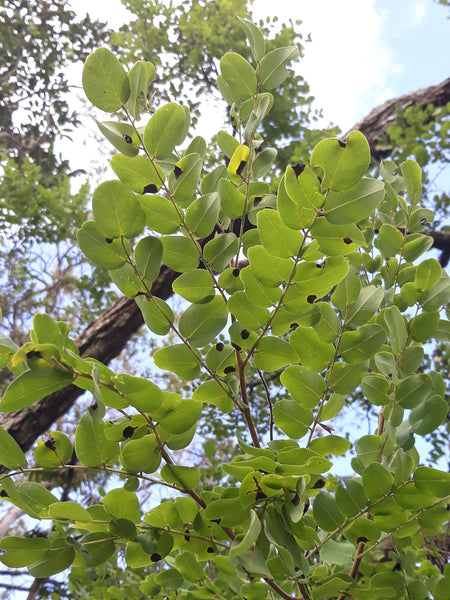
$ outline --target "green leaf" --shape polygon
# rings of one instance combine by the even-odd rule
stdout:
[[[50,547],[42,557],[28,567],[29,574],[36,578],[47,578],[55,574],[63,571],[71,565],[75,557],[75,551],[73,547],[68,545],[64,537],[59,537],[59,536],[50,540]]]
[[[339,192],[347,190],[355,186],[363,176],[369,166],[370,158],[370,150],[368,142],[362,133],[358,131],[354,131],[349,134],[346,142],[336,139],[328,139],[320,141],[315,147],[311,156],[311,167],[321,167],[324,171],[324,177],[322,183],[323,188]]]
[[[324,405],[321,414],[321,420],[324,421],[330,420],[339,414],[343,407],[345,402],[345,396],[337,393],[333,393]]]
[[[145,147],[150,156],[159,159],[169,158],[175,147],[181,144],[186,136],[189,123],[189,119],[188,114],[183,107],[174,103],[168,103],[157,110],[150,119],[145,128],[143,138]]]
[[[196,247],[191,239],[180,236],[162,236],[160,239],[163,245],[163,255],[162,259],[165,264],[176,272],[185,272],[197,268],[200,258],[199,246]]]
[[[388,494],[391,490],[393,483],[393,476],[387,469],[380,464],[375,462],[368,465],[365,469],[362,475],[362,482],[366,495],[371,501],[375,501]]]
[[[127,252],[120,240],[116,239],[106,238],[99,230],[94,221],[86,221],[77,233],[77,239],[80,249],[93,264],[103,269],[111,270],[119,268],[125,263],[128,257]]]
[[[272,256],[263,246],[257,245],[248,249],[248,258],[255,275],[262,283],[270,287],[276,287],[281,283],[289,280],[293,270],[294,264],[291,259]]]
[[[236,538],[233,542],[230,549],[230,556],[236,556],[248,552],[256,542],[261,531],[261,523],[255,511],[251,509],[250,512],[250,521],[242,538]]]
[[[273,408],[273,416],[275,424],[287,435],[293,439],[301,439],[307,432],[309,427],[313,421],[313,414],[311,410],[302,407],[296,402],[292,400],[283,399],[277,401]]]
[[[227,304],[229,312],[234,315],[241,325],[248,330],[255,330],[265,325],[270,317],[269,311],[265,308],[253,306],[251,301],[246,293],[242,291],[238,291],[231,296]]]
[[[361,460],[365,467],[369,465],[369,464],[381,461],[382,451],[382,443],[383,441],[381,436],[371,435],[364,435],[355,443],[355,450],[358,456]]]
[[[198,154],[195,153],[184,156],[178,161],[175,166],[169,177],[169,188],[177,204],[184,208],[188,207],[194,200],[202,168],[202,157]]]
[[[155,66],[150,62],[140,60],[135,63],[128,73],[128,78],[131,92],[126,106],[131,115],[137,120],[139,120],[141,112],[145,110],[147,102],[147,98],[149,86],[155,77],[156,71]]]
[[[346,311],[347,307],[354,302],[355,302],[359,295],[361,290],[361,283],[360,278],[355,269],[350,265],[347,275],[342,281],[338,283],[331,297],[332,303],[342,312]]]
[[[49,517],[54,520],[68,520],[88,523],[92,521],[92,517],[90,513],[78,503],[71,501],[59,501],[61,502],[56,502],[50,505],[49,510]]]
[[[146,223],[149,228],[163,234],[170,234],[177,231],[181,223],[181,212],[177,210],[172,201],[164,197],[153,195],[148,195],[144,196],[140,195],[138,200],[146,215]]]
[[[304,367],[317,371],[321,371],[333,361],[335,354],[335,349],[333,345],[321,341],[316,331],[310,327],[304,327],[300,326],[291,333],[290,338],[290,342],[293,346],[299,356],[300,362]]]
[[[326,295],[332,288],[346,277],[349,267],[347,260],[341,256],[328,256],[322,263],[308,262],[303,262],[297,265],[293,280],[298,291],[308,296],[313,295],[320,298]]]
[[[37,561],[43,557],[49,548],[49,543],[47,539],[43,537],[20,537],[6,536],[0,542],[0,550],[6,550],[6,554],[2,554],[0,558],[1,562],[9,568],[20,568],[25,567]]]
[[[369,363],[367,360],[361,363],[353,364],[335,363],[331,374],[329,383],[336,393],[341,394],[350,394],[357,388],[367,371]]]
[[[285,66],[287,61],[298,59],[299,53],[298,48],[294,46],[289,47],[283,47],[274,49],[263,57],[260,64],[260,70],[259,75],[260,83],[267,89],[275,89],[290,75]]]
[[[232,219],[236,219],[242,216],[244,212],[246,204],[246,196],[239,191],[236,186],[227,179],[222,178],[218,184],[218,191],[220,199],[220,203],[223,213],[228,217]]]
[[[127,75],[121,64],[113,54],[108,49],[100,48],[88,56],[83,69],[82,82],[85,93],[89,100],[97,107],[106,112],[114,112],[126,103],[130,95],[130,87]]]
[[[69,385],[74,380],[73,374],[60,371],[55,368],[51,371],[47,371],[45,375],[41,376],[32,370],[25,371],[11,382],[5,391],[0,402],[0,411],[6,413],[22,409]]]
[[[414,480],[416,488],[418,489],[420,493],[443,498],[450,495],[450,474],[430,467],[425,467],[421,466],[416,469],[414,473]]]
[[[286,341],[277,337],[271,336],[266,336],[259,342],[254,360],[255,366],[260,369],[266,371],[275,371],[287,365],[298,361],[298,357],[293,347]]]
[[[265,209],[258,212],[257,218],[258,228],[262,245],[271,255],[283,258],[287,258],[295,256],[299,253],[303,239],[303,235],[299,231],[295,231],[284,224],[277,211],[269,209]]]
[[[102,502],[109,514],[118,519],[123,518],[127,519],[135,523],[139,523],[141,519],[141,513],[138,499],[135,493],[127,491],[122,488],[118,488],[110,491],[103,497]]]
[[[305,408],[311,409],[316,407],[326,388],[326,382],[321,376],[302,366],[297,365],[293,365],[286,368],[280,376],[280,380],[287,389],[295,401],[301,406]]]
[[[366,398],[373,404],[378,405],[385,405],[389,400],[388,394],[390,387],[389,381],[382,375],[377,373],[370,373],[363,378],[361,382],[361,389]]]
[[[159,298],[154,296],[150,301],[143,295],[135,297],[135,300],[141,311],[146,325],[152,332],[158,335],[165,335],[171,330],[171,325],[174,321],[174,315],[172,310],[166,302]]]
[[[172,285],[173,291],[189,302],[201,304],[206,302],[210,302],[214,297],[214,283],[209,271],[196,269],[182,274],[174,281]]]
[[[359,363],[373,356],[381,347],[385,341],[386,337],[385,331],[381,325],[372,324],[370,325],[364,325],[355,331],[348,331],[343,333],[339,349],[344,360],[350,363]]]
[[[330,223],[324,218],[319,218],[311,228],[311,234],[317,239],[322,253],[332,256],[343,255],[348,255],[361,246],[367,246],[363,233],[355,224],[339,225],[334,225]]]
[[[28,464],[24,454],[20,447],[13,437],[4,429],[0,427],[0,464],[4,465],[8,469],[14,470],[20,468],[26,468]]]
[[[73,453],[73,448],[71,440],[63,433],[59,431],[54,431],[49,434],[46,441],[40,440],[38,441],[38,445],[33,451],[37,465],[44,468],[55,468],[71,458]]]
[[[283,175],[278,186],[277,199],[277,209],[284,224],[293,229],[296,230],[307,228],[311,226],[316,217],[316,209],[308,207],[309,203],[305,205],[294,202],[290,197],[286,189],[286,176]],[[314,183],[314,189],[318,194],[319,187],[318,189]]]
[[[155,193],[160,189],[165,179],[164,171],[155,163],[152,163],[147,157],[142,155],[131,157],[125,156],[122,154],[116,154],[111,159],[110,163],[113,170],[122,182],[134,192],[140,194],[144,194],[148,191]]]
[[[263,57],[265,53],[265,43],[263,35],[261,31],[252,21],[238,17],[238,19],[247,36],[253,56],[256,61],[260,61]]]
[[[139,151],[140,144],[140,140],[133,126],[127,123],[114,122],[110,121],[102,122],[96,121],[98,127],[105,138],[123,155],[127,157],[136,157]]]
[[[385,258],[389,258],[394,256],[399,253],[404,241],[404,237],[400,230],[390,224],[385,223],[380,226],[378,235],[375,239],[374,244]]]
[[[233,400],[223,387],[215,380],[212,379],[203,383],[193,391],[192,399],[193,401],[213,404],[223,412],[230,412],[234,406]]]
[[[407,339],[407,333],[405,319],[401,314],[397,306],[392,306],[382,311],[382,316],[387,327],[391,346],[393,353],[398,356],[405,346]]]
[[[408,199],[412,207],[413,206],[417,205],[420,200],[422,188],[422,173],[419,164],[413,160],[409,159],[401,164],[401,171],[406,183]]]
[[[150,282],[152,282],[158,276],[160,271],[163,252],[163,247],[160,239],[152,236],[148,236],[140,240],[136,246],[135,251],[135,257],[136,267],[140,275]]]
[[[234,52],[228,52],[220,59],[220,68],[222,76],[234,101],[237,105],[241,100],[245,100],[255,94],[257,90],[257,79],[255,71],[248,62],[241,56]]]
[[[136,274],[132,265],[126,262],[121,268],[108,272],[112,281],[125,296],[132,298],[136,297],[138,294],[147,292],[144,284]]]
[[[216,140],[218,145],[220,149],[223,153],[228,159],[232,156],[234,152],[239,145],[239,143],[237,139],[228,133],[224,131],[220,131],[217,133]]]
[[[345,479],[345,487],[342,485],[338,485],[335,494],[336,503],[340,511],[347,517],[353,517],[362,511],[367,506],[367,499],[362,485],[354,479]]]
[[[283,291],[278,287],[270,287],[262,283],[256,276],[252,267],[248,266],[241,270],[239,275],[240,281],[244,284],[246,293],[251,303],[256,306],[265,308],[276,305],[280,299]]]
[[[312,169],[305,164],[298,176],[293,167],[287,167],[284,182],[285,189],[291,201],[300,207],[317,210],[322,207],[325,201],[324,197],[321,193],[320,183],[316,175]]]
[[[424,312],[416,316],[410,324],[410,334],[413,340],[417,342],[425,342],[431,338],[437,337],[435,334],[440,322],[439,315],[439,310]]]
[[[127,401],[139,411],[151,413],[154,408],[160,406],[163,400],[163,394],[159,387],[150,381],[146,379],[125,374],[119,374],[114,379],[114,385],[121,393],[125,395]]]
[[[198,420],[200,416],[202,408],[202,402],[191,399],[185,399],[180,402],[162,418],[160,419],[161,425],[164,429],[170,433],[179,434],[183,433],[190,429]]]
[[[211,342],[220,333],[227,323],[228,313],[225,303],[222,297],[217,295],[209,302],[202,304],[194,304],[187,308],[181,316],[179,322],[179,331],[191,344],[197,347],[201,347]]]
[[[374,179],[362,178],[355,186],[348,190],[340,192],[330,191],[327,195],[323,209],[327,220],[331,223],[339,225],[344,224],[357,223],[369,217],[384,198],[384,183]]]
[[[429,290],[424,293],[421,302],[422,306],[425,311],[429,311],[438,310],[447,303],[450,296],[450,279],[444,274],[438,283]]]
[[[158,446],[158,442],[154,434],[147,434],[138,439],[132,439],[123,444],[120,453],[119,459],[124,469],[133,473],[137,473],[141,472],[148,473],[153,473],[158,469],[161,461],[161,457]]]
[[[161,470],[161,476],[166,482],[175,484],[180,488],[184,490],[195,489],[199,483],[200,477],[200,471],[197,467],[177,466],[178,465],[165,464]]]
[[[412,262],[432,247],[433,243],[433,239],[432,237],[417,233],[415,234],[407,235],[405,239],[405,243],[403,247],[402,254],[406,261]]]
[[[411,412],[409,418],[410,423],[413,425],[413,431],[421,436],[431,433],[446,420],[448,409],[448,404],[440,395],[433,395],[426,398],[416,407]]]
[[[164,370],[172,371],[178,376],[188,380],[193,380],[197,378],[200,372],[198,360],[185,344],[176,344],[174,345],[158,349],[153,356],[156,366]]]
[[[110,464],[117,458],[118,450],[118,443],[105,439],[104,430],[104,423],[94,418],[89,410],[80,420],[76,429],[75,436],[75,450],[78,458],[81,463],[87,466],[98,466],[104,464]]]
[[[237,253],[239,248],[239,241],[234,233],[224,233],[217,236],[206,244],[203,250],[203,255],[206,260],[214,271],[222,271]]]
[[[347,565],[345,564],[352,565],[353,555],[355,550],[354,545],[348,542],[330,540],[324,544],[320,550],[320,560],[328,564]],[[342,590],[342,587],[337,587],[338,591]]]
[[[384,292],[382,288],[374,285],[368,285],[370,286],[363,287],[358,297],[349,307],[346,321],[353,326],[365,324],[377,311],[384,297]]]
[[[415,288],[421,292],[424,292],[432,289],[437,284],[441,277],[442,271],[441,266],[437,260],[432,258],[422,261],[417,267],[415,273],[414,284]]]
[[[185,221],[187,227],[196,237],[201,238],[206,237],[212,233],[217,222],[220,209],[220,204],[218,194],[215,192],[202,196],[192,202],[186,212]]]
[[[310,445],[310,449],[323,456],[333,455],[337,456],[345,454],[351,445],[350,440],[334,435],[329,435],[327,436],[315,438]]]
[[[111,239],[123,237],[130,238],[137,236],[143,231],[145,224],[145,214],[136,197],[122,182],[114,180],[104,182],[98,186],[94,192],[92,204],[94,216],[98,230],[107,238]]]
[[[397,386],[395,392],[395,399],[403,408],[410,409],[414,408],[420,404],[428,395],[432,387],[432,381],[429,375],[422,373],[417,373],[408,376],[400,381]]]
[[[116,546],[110,535],[105,532],[97,531],[84,536],[81,541],[81,545],[84,551],[83,556],[90,567],[102,564],[107,561],[116,550]],[[111,529],[115,529],[113,524],[120,520],[112,520],[110,524]],[[121,531],[117,531],[116,535],[120,535]],[[126,521],[131,525],[133,525],[130,521]]]
[[[316,497],[313,504],[313,512],[314,518],[318,526],[328,532],[338,529],[344,520],[344,516],[340,511],[336,503],[335,499],[328,495],[320,492]]]

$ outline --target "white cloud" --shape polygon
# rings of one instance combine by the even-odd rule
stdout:
[[[414,29],[418,27],[423,21],[427,14],[427,7],[424,1],[418,1],[413,4],[410,8],[409,12],[408,17],[404,25],[404,29]]]
[[[344,131],[349,128],[379,103],[395,95],[395,90],[391,87],[390,82],[395,74],[399,72],[400,67],[394,64],[390,47],[381,43],[382,15],[375,7],[375,0],[314,0],[298,0],[295,4],[290,0],[279,0],[275,3],[264,0],[254,0],[255,14],[258,18],[268,14],[278,16],[284,20],[289,18],[302,20],[301,32],[306,35],[311,32],[312,42],[305,45],[305,56],[300,62],[298,70],[310,85],[312,94],[316,97],[316,107],[323,108],[325,118],[339,125]]]

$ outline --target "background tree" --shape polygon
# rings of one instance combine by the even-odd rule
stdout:
[[[119,352],[131,331],[136,329],[142,322],[139,312],[134,308],[134,303],[126,300],[121,300],[111,313],[107,314],[91,327],[84,332],[80,338],[80,342],[84,340],[86,352],[92,356],[96,356],[106,362],[115,354]],[[174,273],[169,269],[165,268],[153,285],[155,294],[165,297],[171,293],[171,283]],[[48,429],[49,425],[56,415],[47,410],[54,405],[55,397],[49,399],[49,403],[45,409],[45,403],[33,406],[35,418],[43,417],[42,423],[43,429]],[[29,426],[30,420],[26,409],[18,416],[22,420],[24,437],[28,435],[28,442],[22,444],[24,448],[33,443],[37,429],[35,420],[32,433]],[[65,413],[66,408],[72,404],[73,398],[66,391],[58,397],[64,396],[65,403],[59,407],[60,415]],[[6,415],[6,423],[9,431],[13,432],[18,423],[15,415]],[[200,18],[206,16],[200,12],[201,6],[197,4],[197,11],[192,11],[193,15],[197,14]],[[304,159],[308,145],[304,145],[302,156],[296,158]],[[270,135],[270,125],[264,133],[267,139]],[[219,51],[212,55],[217,60],[221,56]],[[115,326],[120,322],[122,329],[122,334]],[[218,69],[213,59],[211,63],[213,69]],[[291,42],[284,37],[280,43],[287,43]],[[18,433],[18,439],[22,442],[24,438],[20,438],[22,434]],[[246,48],[244,54],[249,58],[249,53]],[[242,39],[242,34],[238,33],[238,40]],[[237,45],[242,51],[243,43]],[[161,89],[164,89],[163,85],[168,83],[163,81]],[[187,71],[189,77],[194,76]],[[119,315],[126,319],[118,319]],[[284,144],[282,136],[280,141]],[[193,26],[191,22],[188,28]],[[24,280],[28,279],[25,274]],[[198,20],[204,22],[203,18]],[[206,3],[211,5],[216,3]],[[290,140],[285,140],[286,144]]]

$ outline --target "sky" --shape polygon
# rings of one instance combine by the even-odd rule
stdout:
[[[255,19],[276,16],[283,21],[301,19],[303,24],[300,29],[305,38],[311,33],[312,42],[305,44],[305,55],[295,67],[310,85],[312,94],[316,97],[316,107],[323,109],[326,122],[331,121],[346,131],[373,108],[388,99],[427,86],[439,83],[448,77],[448,58],[450,54],[450,21],[447,8],[440,6],[433,0],[291,0],[254,0],[253,11]],[[128,17],[120,0],[72,0],[72,7],[82,16],[88,11],[90,15],[108,21],[111,27],[120,27]]]

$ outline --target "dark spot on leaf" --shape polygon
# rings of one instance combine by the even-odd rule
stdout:
[[[292,500],[293,501],[291,501],[294,506],[298,506],[300,503],[300,498],[299,494],[296,494]]]
[[[113,239],[111,238],[105,238],[105,242],[108,244],[112,244],[113,243]]]
[[[5,490],[1,490],[0,493],[0,497],[9,497],[9,496]]]
[[[216,345],[216,350],[219,352],[223,351],[224,347],[224,344],[222,342],[218,342]]]
[[[95,411],[98,409],[98,404],[96,403],[94,403],[91,407],[92,410]]]
[[[324,479],[319,478],[314,484],[312,489],[319,489],[323,487],[324,487],[325,483],[326,483]]]
[[[299,177],[304,170],[306,165],[304,164],[298,163],[292,167],[297,178]]]
[[[161,559],[162,558],[160,554],[155,552],[156,553],[152,553],[150,559],[151,557],[152,562],[159,562]]]
[[[134,432],[135,428],[131,426],[126,426],[128,427],[125,427],[122,433],[123,437],[128,438],[126,439],[131,438]]]
[[[297,324],[299,323],[291,323],[290,325],[290,329],[293,330],[297,329],[299,325]]]
[[[230,365],[225,368],[224,371],[225,374],[229,374],[235,372],[235,367]]]
[[[175,179],[177,180],[179,178],[183,171],[182,170],[178,165],[175,165],[174,171]]]
[[[401,571],[401,566],[399,562],[397,562],[394,566],[392,570],[393,571]]]
[[[56,451],[56,447],[54,438],[50,436],[45,442],[44,445],[52,451]]]
[[[310,505],[309,501],[307,501],[304,508],[303,512],[303,516],[307,512],[310,506]]]
[[[241,347],[236,344],[232,342],[231,344],[233,348],[237,351],[240,351],[241,349]]]
[[[260,196],[258,196],[254,198],[254,204],[256,205],[260,204],[259,203],[262,199],[262,197]]]
[[[267,498],[267,496],[262,490],[258,490],[255,497],[257,501],[258,500],[262,500],[266,498]]]
[[[341,148],[345,148],[346,146],[346,142],[342,140],[339,139],[337,140]]]
[[[210,546],[210,547],[207,548],[207,553],[210,553],[211,554],[215,552],[214,548]]]
[[[227,168],[230,162],[230,158],[228,156],[224,155],[224,159],[225,165]]]
[[[307,302],[311,304],[313,304],[317,298],[317,296],[313,294],[312,294],[307,297]]]
[[[219,518],[215,519],[211,519],[211,522],[213,522],[219,525],[220,525],[221,519],[222,518]]]
[[[255,151],[255,155],[259,154],[264,151],[263,150],[262,146],[260,146],[256,148]]]
[[[360,543],[366,543],[368,540],[369,539],[363,536],[359,536],[361,537],[358,537],[357,541],[358,545]]]
[[[321,269],[325,268],[325,261],[321,263],[316,263],[316,268]]]
[[[42,355],[40,351],[31,350],[26,354],[26,358],[28,359],[37,358],[42,358]]]
[[[127,144],[132,144],[132,140],[133,141],[131,137],[127,134],[123,134],[123,138]]]
[[[238,268],[234,268],[236,269],[233,269],[232,274],[234,277],[238,277],[240,273],[240,270]]]
[[[190,540],[189,530],[187,528],[184,535],[184,537],[185,541],[189,542]]]
[[[241,161],[237,169],[236,170],[236,174],[240,176],[247,163],[245,162],[247,161]]]
[[[344,243],[348,245],[352,243],[352,239],[350,238],[344,238]]]
[[[240,334],[242,339],[248,339],[249,335],[250,335],[248,330],[244,329],[243,329]]]
[[[152,193],[152,194],[157,192],[158,190],[157,186],[154,184],[149,184],[145,186],[143,190],[143,194]]]

